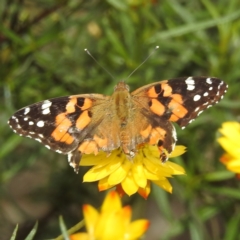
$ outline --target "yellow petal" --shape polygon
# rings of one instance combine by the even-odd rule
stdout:
[[[122,164],[122,160],[120,161],[113,161],[106,165],[102,167],[96,166],[93,167],[84,175],[83,180],[85,182],[90,182],[97,181],[103,178],[104,178],[109,175],[113,172]]]
[[[147,198],[149,195],[151,191],[150,181],[147,181],[147,186],[144,188],[140,188],[139,187],[138,192],[144,199],[148,199]]]
[[[103,191],[109,189],[113,187],[113,185],[109,185],[108,181],[108,177],[106,177],[104,178],[99,180],[98,185],[98,187],[99,191]]]
[[[168,162],[167,160],[166,165],[172,169],[173,171],[173,173],[171,174],[177,175],[181,175],[185,174],[185,172],[184,168],[177,164],[169,161]]]
[[[122,219],[124,228],[126,228],[129,224],[131,220],[132,212],[132,210],[130,206],[126,206],[122,208],[120,212],[120,216]]]
[[[101,209],[102,212],[107,211],[116,211],[120,210],[122,206],[121,203],[120,198],[117,192],[113,191],[109,192],[105,198],[103,203]]]
[[[163,180],[166,178],[161,176],[160,176],[153,173],[148,170],[149,169],[144,168],[144,172],[146,179],[151,180]]]
[[[132,167],[132,175],[135,181],[139,187],[144,188],[145,188],[147,184],[147,180],[144,173],[144,168],[142,163],[142,159],[139,158],[141,157],[137,157],[134,159],[134,163]]]
[[[122,236],[123,236],[125,231],[120,213],[118,212],[120,211],[115,211],[109,212],[102,212],[99,219],[98,223],[96,227],[95,234],[95,239],[108,240],[119,239],[123,239]]]
[[[220,161],[224,164],[227,165],[229,162],[234,160],[233,156],[229,155],[231,154],[226,153],[224,154],[220,157]]]
[[[108,178],[108,181],[109,185],[116,185],[120,183],[124,180],[128,173],[132,165],[132,164],[129,160],[125,160],[114,172],[112,172]]]
[[[170,155],[170,158],[173,158],[181,155],[186,152],[186,147],[182,145],[179,145],[175,146],[175,147],[173,151]]]
[[[128,237],[130,237],[125,239],[139,239],[139,237],[140,237],[145,233],[148,228],[150,223],[149,222],[148,220],[143,220],[143,219],[141,220],[137,220],[131,223],[129,227],[129,230]]]
[[[164,189],[164,190],[169,192],[172,193],[172,187],[170,183],[166,178],[165,180],[155,181],[153,181],[154,183]]]
[[[171,168],[164,167],[165,164],[160,162],[162,160],[156,160],[156,159],[149,156],[147,157],[149,158],[144,158],[143,161],[144,165],[146,169],[154,174],[160,174],[160,176],[169,177],[172,175],[172,171],[173,172]]]
[[[224,137],[221,137],[216,140],[219,142],[219,143],[224,149],[226,151],[231,155],[235,157],[238,157],[240,154],[240,147],[239,143],[240,143],[240,139],[238,140],[239,142],[230,140],[229,139]]]
[[[227,164],[227,169],[231,171],[236,173],[240,173],[240,159],[237,159],[233,160],[227,163],[226,166]]]
[[[137,192],[138,190],[138,186],[135,182],[131,175],[132,174],[128,174],[128,176],[123,180],[121,184],[123,189],[125,193],[129,195],[129,196]]]
[[[82,166],[91,166],[98,165],[103,166],[109,163],[111,160],[110,158],[105,155],[107,154],[103,152],[99,152],[97,155],[91,154],[84,154],[81,159],[80,164]]]
[[[105,152],[102,151],[97,154],[98,155],[90,154],[84,154],[81,159],[80,164],[82,166],[92,166],[96,165],[100,167],[102,167],[108,164],[113,161],[118,161],[119,157],[118,157],[121,153],[122,152],[118,149],[115,149],[110,155]]]
[[[232,139],[238,142],[240,141],[240,124],[237,122],[232,122],[228,121],[230,122],[225,122],[222,124],[222,128],[219,129],[219,132],[226,137],[230,139]]]
[[[96,224],[97,223],[99,218],[99,214],[97,210],[90,205],[86,204],[84,205],[83,206],[83,213],[86,224],[86,226],[87,230],[90,235],[94,235],[94,232]]]

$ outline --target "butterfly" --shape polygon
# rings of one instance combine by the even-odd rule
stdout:
[[[43,101],[30,105],[19,110],[9,119],[8,123],[15,133],[17,133],[21,136],[32,138],[42,143],[46,147],[59,153],[68,155],[68,159],[71,166],[78,172],[79,164],[82,155],[94,153],[96,155],[100,151],[110,153],[115,149],[121,148],[123,153],[129,158],[133,158],[136,154],[139,145],[144,144],[156,145],[158,147],[161,161],[166,161],[169,155],[173,150],[177,141],[176,132],[172,122],[176,123],[183,128],[193,121],[201,112],[215,104],[222,99],[228,88],[225,82],[217,78],[211,77],[182,77],[153,83],[144,86],[130,93],[129,87],[124,81],[120,81],[115,87],[112,95],[108,96],[100,94],[84,94],[61,97]]]

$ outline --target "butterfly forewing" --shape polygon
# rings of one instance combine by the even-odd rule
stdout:
[[[91,111],[88,109],[92,107],[95,100],[88,95],[75,95],[77,96],[61,97],[47,100],[33,104],[19,110],[10,118],[8,123],[13,130],[20,135],[35,139],[43,144],[48,148],[57,151],[57,152],[66,154],[74,150],[78,146],[79,142],[83,140],[87,133],[86,130],[90,122],[90,117]],[[86,96],[88,96],[88,100],[86,100]],[[99,97],[100,95],[95,95]]]
[[[166,121],[170,121],[178,123],[182,128],[186,126],[198,116],[201,112],[215,104],[222,99],[227,90],[228,85],[227,87],[226,83],[219,79],[211,77],[188,77],[184,78],[177,78],[159,82],[151,84],[136,90],[131,94],[138,96],[144,97],[148,97],[149,101],[148,103],[150,110],[161,118]]]
[[[177,79],[173,79],[169,80],[169,85],[171,86],[173,95],[178,94],[182,96],[182,106],[187,110],[186,114],[175,121],[182,127],[184,127],[187,125],[206,109],[212,106],[220,101],[223,97],[226,92],[228,87],[225,82],[221,80],[216,78],[204,77],[189,77],[180,81]],[[178,109],[178,107],[175,112],[181,111],[182,108]]]

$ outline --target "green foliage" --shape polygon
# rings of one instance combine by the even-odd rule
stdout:
[[[39,226],[34,239],[54,238],[60,234],[57,217],[63,215],[66,226],[72,226],[82,219],[81,206],[85,202],[99,207],[103,194],[98,193],[96,184],[81,183],[85,169],[81,168],[79,175],[75,175],[67,164],[66,156],[51,152],[34,141],[20,137],[13,133],[7,125],[8,118],[18,109],[38,101],[59,96],[93,92],[111,94],[114,86],[118,80],[125,79],[133,89],[154,81],[183,76],[206,75],[218,77],[229,83],[229,90],[223,101],[213,108],[208,110],[182,132],[177,126],[178,144],[187,146],[188,152],[175,160],[185,168],[188,175],[174,178],[171,182],[173,186],[173,194],[171,195],[154,186],[150,199],[144,202],[136,196],[126,200],[135,206],[144,206],[135,210],[135,216],[148,216],[152,222],[146,239],[222,239],[226,240],[237,239],[240,234],[239,183],[231,173],[227,172],[219,161],[222,151],[216,142],[217,130],[225,120],[238,120],[240,101],[239,97],[240,57],[240,2],[236,0],[201,1],[171,0],[166,1],[150,0],[115,0],[99,1],[54,0],[16,1],[0,0],[0,77],[0,111],[0,163],[0,228],[1,236],[9,239],[16,223],[20,223],[16,239],[24,239],[33,227],[35,221],[39,219]],[[127,80],[127,77],[148,55],[159,44],[159,50]],[[85,53],[85,47],[89,50],[99,63],[114,75],[113,79]],[[153,205],[156,209],[149,214]]]

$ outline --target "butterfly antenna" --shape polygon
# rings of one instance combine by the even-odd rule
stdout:
[[[127,79],[131,77],[130,76],[134,73],[148,60],[156,51],[159,47],[160,46],[156,46],[154,49],[144,61],[134,70],[133,71],[127,78]]]
[[[103,69],[114,79],[116,78],[104,67],[98,62],[88,50],[89,49],[84,49],[84,51],[86,51],[89,56],[91,56],[92,59]]]

